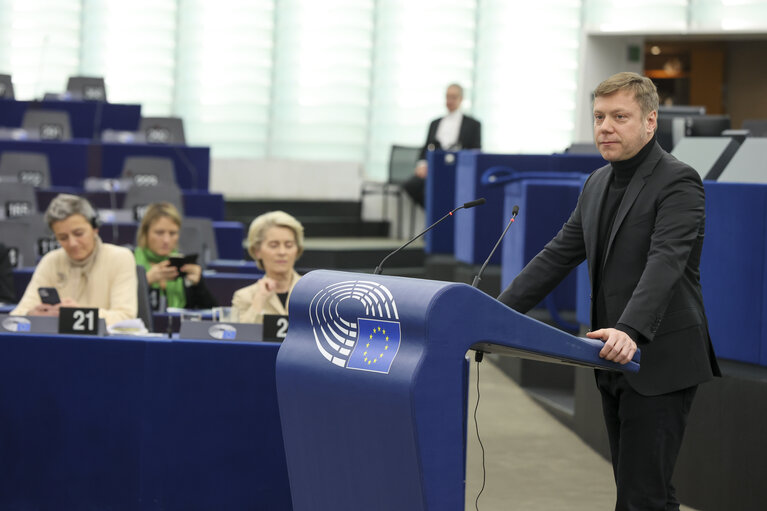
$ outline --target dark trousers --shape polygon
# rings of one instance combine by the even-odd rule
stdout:
[[[415,203],[423,207],[425,206],[425,180],[415,175],[414,175],[402,184],[402,187]]]
[[[597,370],[596,375],[597,384],[602,397],[603,411],[609,439],[613,467],[617,490],[616,511],[679,511],[679,505],[671,479],[682,441],[687,419],[697,386],[657,396],[643,396],[632,389],[622,373]]]

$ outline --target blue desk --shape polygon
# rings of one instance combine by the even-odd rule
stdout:
[[[98,139],[102,131],[108,129],[126,131],[138,131],[141,115],[141,104],[119,104],[90,101],[71,101],[45,100],[41,102],[20,101],[3,99],[0,103],[0,126],[13,127],[21,127],[24,114],[30,105],[43,110],[49,110],[66,111],[69,115],[73,138]]]
[[[248,274],[252,274],[259,278],[264,274],[264,271],[257,267],[254,261],[250,260],[236,259],[222,259],[210,262],[207,269],[225,273]]]
[[[165,145],[133,144],[105,144],[95,143],[85,139],[74,139],[68,142],[27,140],[23,141],[7,140],[0,140],[0,153],[7,151],[23,151],[43,153],[48,157],[52,186],[82,187],[86,177],[99,177],[112,178],[120,176],[125,158],[129,156],[152,156],[167,157],[173,160],[178,184],[182,189],[207,191],[209,183],[210,151],[208,147],[200,147]]]
[[[263,274],[259,275],[255,274],[223,273],[216,273],[212,274],[206,273],[205,277],[206,285],[220,306],[230,306],[235,291],[255,283]]]
[[[0,460],[0,509],[52,509],[179,510],[248,509],[287,511],[292,509],[275,386],[275,361],[279,345],[271,343],[219,342],[131,338],[93,338],[0,334]]]
[[[221,258],[231,259],[242,258],[242,253],[243,226],[240,222],[224,221],[214,221],[213,224],[219,256]],[[105,224],[100,227],[99,234],[104,242],[113,243],[119,245],[135,245],[138,223],[134,222],[126,223]],[[117,237],[113,236],[116,230]],[[114,224],[115,229],[111,228]]]
[[[582,180],[576,175],[574,179],[525,179],[508,184],[504,189],[505,195],[504,217],[508,223],[514,205],[520,206],[520,212],[503,242],[502,249],[502,288],[505,288],[522,269],[557,233],[575,208],[582,185]],[[572,311],[576,310],[576,277],[574,273],[569,276],[552,292],[553,306],[556,311],[567,310]]]
[[[427,159],[429,171],[425,185],[425,223],[428,227],[460,204],[455,204],[456,153],[438,150],[427,152]],[[450,219],[446,219],[443,223],[426,233],[424,237],[425,243],[424,251],[428,254],[453,254],[454,242],[455,223]]]
[[[19,151],[43,153],[48,157],[52,186],[82,187],[84,180],[88,177],[100,177],[100,169],[94,165],[94,157],[93,146],[89,140],[83,139],[77,139],[66,142],[54,141],[26,141],[0,140],[0,153],[7,151]]]
[[[705,181],[706,203],[706,229],[700,267],[701,283],[711,339],[718,357],[742,362],[767,366],[767,241],[767,185],[756,184],[722,183]],[[587,326],[590,322],[589,309],[590,284],[587,270],[578,268],[578,320]]]
[[[223,220],[225,213],[225,204],[222,194],[193,190],[183,190],[182,195],[184,207],[184,216],[193,217],[204,217],[216,221]],[[63,187],[56,186],[46,189],[37,189],[36,193],[39,211],[43,213],[54,197],[60,193],[69,193],[84,196],[98,209],[112,209],[110,193],[105,191],[89,192],[84,192],[81,187]],[[126,194],[123,190],[114,193],[116,209],[122,208]],[[241,257],[241,250],[237,253],[237,257]]]
[[[704,185],[706,194],[706,231],[700,266],[701,282],[710,333],[718,357],[767,366],[767,235],[767,185],[757,184],[722,183],[705,181]]]
[[[503,215],[503,187],[483,185],[481,180],[483,173],[492,167],[502,167],[519,172],[545,172],[590,173],[606,163],[599,155],[567,154],[541,155],[516,155],[486,154],[470,151],[461,151],[458,156],[455,203],[460,204],[484,196],[487,200],[486,205],[457,213],[454,247],[454,252],[458,260],[471,264],[482,264],[500,235],[508,220]],[[490,264],[500,264],[500,253],[496,252]]]

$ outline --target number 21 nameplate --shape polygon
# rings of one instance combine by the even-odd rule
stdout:
[[[99,317],[98,308],[70,307],[61,307],[59,311],[59,333],[63,334],[86,335],[98,335],[99,327]]]

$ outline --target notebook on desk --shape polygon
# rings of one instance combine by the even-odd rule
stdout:
[[[244,341],[262,341],[263,337],[263,328],[261,324],[247,323],[225,323],[203,320],[199,321],[185,321],[181,323],[179,334],[179,338],[186,339],[221,340]]]
[[[0,332],[15,333],[42,334],[59,334],[59,318],[47,316],[12,316],[5,314],[0,314]],[[107,335],[107,330],[104,318],[98,319],[98,335],[103,336]]]

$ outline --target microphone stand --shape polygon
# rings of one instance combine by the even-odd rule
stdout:
[[[372,272],[377,275],[382,273],[382,269],[383,265],[389,258],[408,246],[417,239],[422,236],[448,217],[451,216],[460,209],[466,209],[480,205],[485,204],[485,199],[481,198],[470,202],[465,203],[462,205],[457,207],[449,212],[404,244],[386,256]]]
[[[514,222],[519,210],[519,207],[515,205],[512,212],[512,216],[506,227],[499,238],[492,250],[472,282],[471,286],[477,288],[479,283],[481,279],[481,276],[492,257],[511,226]]]

